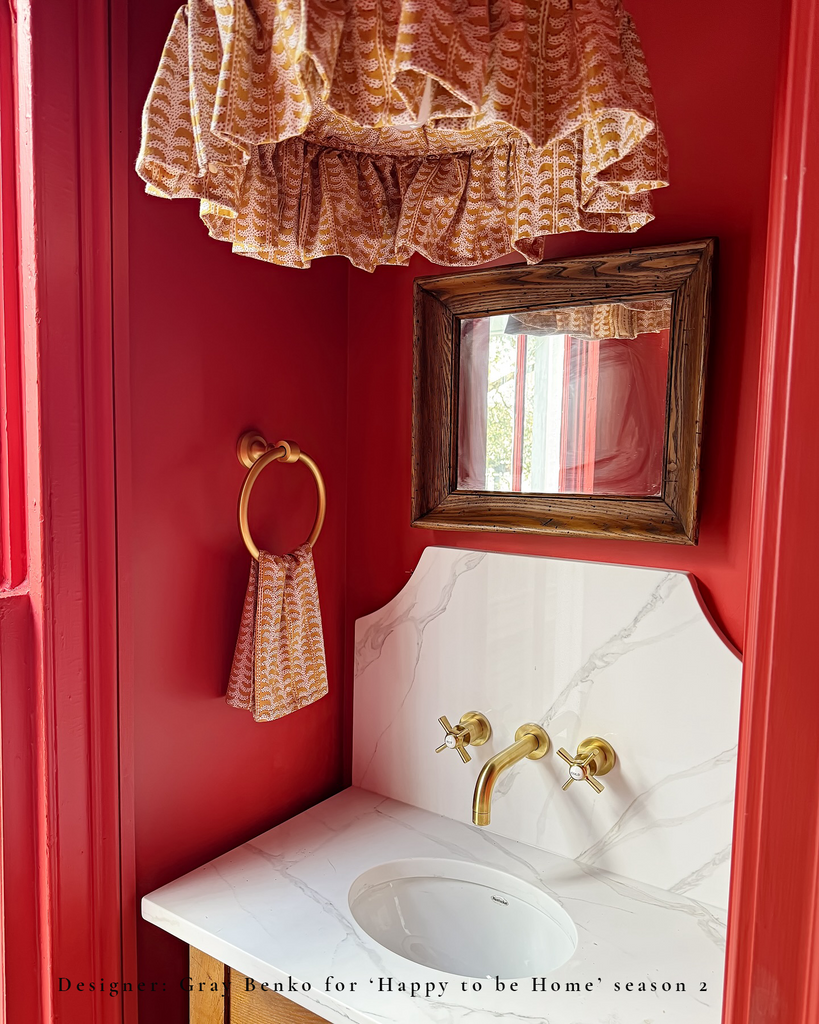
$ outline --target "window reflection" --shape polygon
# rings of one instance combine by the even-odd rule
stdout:
[[[611,303],[464,320],[461,327],[459,407],[458,484],[460,490],[653,496],[662,494],[671,299],[656,299],[644,302]]]

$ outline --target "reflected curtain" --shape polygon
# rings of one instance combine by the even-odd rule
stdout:
[[[653,333],[669,329],[671,324],[671,302],[669,298],[644,300],[625,300],[614,303],[598,303],[517,313],[509,316],[505,330],[509,334],[523,333],[537,336],[570,335],[577,339],[599,340],[616,339],[632,339],[642,334]]]
[[[489,318],[462,320],[460,346],[458,428],[458,490],[483,490],[486,484],[487,429],[488,378],[489,368],[490,323]]]
[[[567,336],[565,340],[563,393],[559,487],[560,493],[592,493],[595,489],[594,481],[596,450],[596,433],[600,342]]]

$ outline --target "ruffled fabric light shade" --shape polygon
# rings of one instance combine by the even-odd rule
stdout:
[[[651,191],[667,184],[667,159],[643,54],[632,22],[618,0],[191,0],[176,15],[145,109],[137,169],[153,195],[199,199],[201,218],[213,237],[230,242],[236,252],[292,267],[307,267],[314,258],[340,253],[367,271],[381,264],[406,264],[415,251],[442,265],[471,267],[516,250],[531,264],[545,258],[545,235],[568,231],[631,232],[652,220]]]
[[[509,316],[505,330],[507,334],[523,334],[539,336],[569,335],[575,338],[587,340],[633,339],[644,333],[657,333],[671,328],[671,299],[630,300],[613,303],[598,303],[589,305],[518,313]]]

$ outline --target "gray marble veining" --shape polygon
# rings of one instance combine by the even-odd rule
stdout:
[[[705,615],[691,578],[683,573],[626,566],[427,547],[413,576],[391,603],[357,622],[354,730],[354,783],[459,820],[468,820],[475,779],[484,761],[510,742],[518,725],[532,720],[545,726],[554,744],[573,751],[584,737],[600,734],[614,745],[620,761],[599,796],[578,783],[564,793],[565,767],[557,757],[521,762],[501,778],[495,792],[491,830],[589,865],[670,890],[675,886],[710,904],[726,906],[732,825],[741,666],[738,658]],[[486,713],[494,734],[466,766],[450,752],[433,754],[440,741],[439,714],[455,720],[468,709]]]
[[[259,982],[282,985],[285,996],[336,1024],[472,1024],[542,1022],[553,1024],[716,1024],[721,998],[725,913],[683,894],[661,891],[440,816],[353,787],[144,898],[143,917]],[[477,862],[519,878],[555,899],[571,917],[578,931],[578,948],[563,966],[548,973],[546,991],[535,990],[535,979],[521,979],[516,992],[499,991],[493,978],[469,980],[417,965],[375,944],[357,925],[348,906],[348,892],[353,879],[372,866],[400,859],[431,857],[469,865]],[[434,983],[436,995],[414,997],[397,986]],[[327,977],[346,985],[343,993],[325,991]],[[655,991],[636,992],[638,984],[656,985]],[[467,913],[453,928],[469,926]],[[389,992],[381,979],[392,979]]]

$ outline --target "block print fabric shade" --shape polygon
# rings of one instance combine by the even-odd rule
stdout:
[[[671,328],[671,298],[658,299],[625,301],[614,303],[600,303],[578,306],[517,313],[509,316],[506,326],[506,333],[542,336],[567,335],[588,340],[633,339],[644,333],[656,333]]]
[[[212,237],[230,242],[236,252],[287,266],[307,267],[314,258],[340,253],[367,271],[381,264],[406,264],[415,251],[442,265],[472,266],[517,250],[530,264],[544,259],[546,235],[567,231],[632,232],[652,219],[650,191],[668,184],[667,159],[642,50],[631,19],[616,0],[192,0],[176,16],[144,111],[142,144],[136,168],[153,195],[199,199],[201,217]]]

